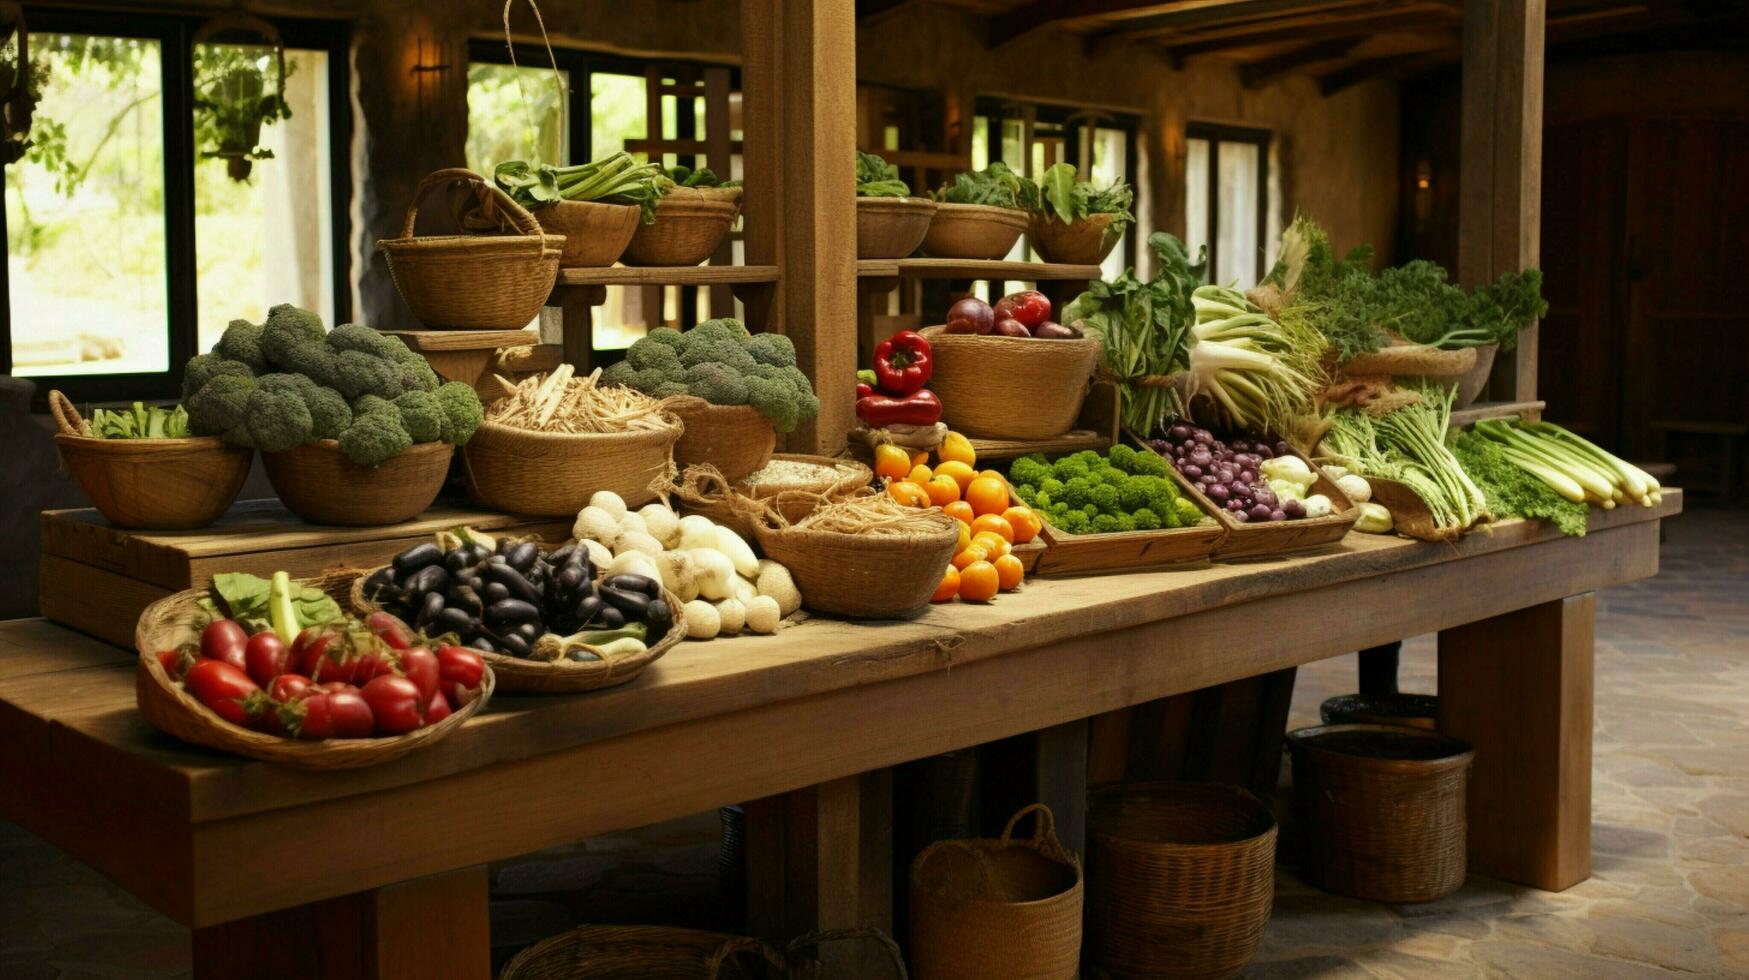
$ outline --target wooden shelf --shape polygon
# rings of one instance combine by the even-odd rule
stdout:
[[[1098,265],[1071,265],[1022,261],[925,258],[909,258],[893,260],[859,260],[857,264],[859,278],[898,278],[975,279],[1032,281],[1088,281],[1102,278],[1103,272]]]
[[[1052,439],[1034,440],[969,439],[980,463],[1011,460],[1034,453],[1041,453],[1051,457],[1070,454],[1083,450],[1106,451],[1112,444],[1111,435],[1085,429],[1068,432]]]
[[[400,338],[410,350],[420,353],[467,351],[494,351],[511,347],[537,345],[540,341],[536,331],[524,330],[385,330],[381,332]]]
[[[615,267],[561,269],[555,287],[620,285],[625,286],[670,285],[723,285],[773,283],[779,280],[779,268],[774,265],[750,265],[728,266],[701,265],[680,267]]]
[[[1478,402],[1466,408],[1452,411],[1449,427],[1460,428],[1482,420],[1502,418],[1514,418],[1539,419],[1546,403],[1540,400],[1524,401]]]

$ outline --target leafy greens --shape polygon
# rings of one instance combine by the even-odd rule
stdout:
[[[1136,220],[1130,210],[1134,201],[1134,190],[1121,180],[1101,189],[1088,181],[1078,181],[1076,168],[1070,163],[1059,163],[1045,170],[1036,183],[1026,182],[1029,186],[1022,191],[1022,203],[1030,210],[1048,217],[1055,217],[1066,224],[1098,214],[1113,214],[1112,228],[1120,233]]]
[[[897,167],[875,154],[857,150],[856,157],[856,197],[908,197],[911,192],[909,185],[899,177]]]
[[[953,180],[934,191],[934,198],[942,203],[980,205],[1007,208],[1022,208],[1031,182],[1013,172],[1006,164],[996,161],[983,170],[958,173]],[[1036,188],[1030,191],[1036,196]]]

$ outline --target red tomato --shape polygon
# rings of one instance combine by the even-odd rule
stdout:
[[[249,637],[243,627],[234,620],[220,619],[209,624],[201,634],[200,643],[201,656],[229,664],[240,670],[245,670],[245,650]]]
[[[441,687],[452,706],[458,707],[471,701],[479,689],[484,674],[484,662],[477,651],[454,645],[448,645],[438,648],[437,657],[439,662]]]
[[[323,740],[333,735],[333,725],[330,707],[331,696],[328,692],[312,689],[294,705],[288,709],[295,719],[291,726],[297,738],[305,740]]]
[[[418,688],[422,703],[429,703],[433,694],[439,690],[441,668],[437,657],[428,647],[419,646],[403,649],[400,653],[400,667],[402,674]]]
[[[244,651],[245,669],[256,683],[265,687],[272,683],[273,679],[286,672],[290,665],[290,650],[273,630],[264,630],[249,638]]]
[[[367,738],[373,736],[376,727],[371,706],[356,689],[328,692],[327,697],[334,738]]]
[[[1034,329],[1051,317],[1052,305],[1047,297],[1034,289],[1010,294],[1000,302],[1011,304],[1011,316],[1030,330]],[[999,321],[1002,317],[1002,312],[999,307],[996,312]]]
[[[168,675],[173,679],[180,679],[186,671],[194,662],[195,658],[192,645],[187,644],[177,649],[160,651],[157,656],[160,664]]]
[[[282,673],[273,680],[267,689],[269,697],[275,702],[288,703],[298,699],[314,686],[308,677],[291,673]]]
[[[258,728],[262,723],[262,706],[258,698],[250,698],[261,693],[260,687],[240,668],[218,659],[201,658],[189,669],[184,679],[184,685],[196,698],[226,721],[248,728]]]
[[[450,716],[452,709],[440,690],[434,693],[426,704],[425,715],[425,725],[434,725]]]
[[[368,628],[391,648],[397,650],[405,650],[413,645],[411,630],[397,617],[387,612],[377,611],[369,614],[365,621]]]
[[[337,633],[324,627],[312,626],[302,631],[294,639],[291,650],[290,669],[309,677],[316,678],[317,670],[330,647],[334,646],[339,637]]]
[[[385,735],[398,735],[413,731],[423,724],[421,708],[424,703],[416,686],[406,678],[393,676],[380,676],[372,679],[361,688],[360,693],[369,707],[378,730]]]
[[[267,697],[271,703],[265,705],[262,717],[266,729],[275,734],[286,736],[293,734],[289,725],[297,720],[297,711],[292,705],[306,696],[312,686],[308,678],[296,674],[282,673],[267,686]]]

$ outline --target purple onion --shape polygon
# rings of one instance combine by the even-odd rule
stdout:
[[[1223,502],[1230,498],[1230,490],[1224,485],[1217,484],[1206,489],[1206,494],[1213,500],[1217,502]]]
[[[1256,451],[1256,455],[1264,459],[1274,458],[1276,454],[1269,446],[1259,445]]]
[[[1225,503],[1228,510],[1236,512],[1242,512],[1244,507],[1243,501],[1235,497],[1230,499]]]
[[[1305,516],[1305,512],[1303,504],[1300,500],[1294,499],[1290,499],[1282,502],[1282,509],[1287,517],[1297,519]]]
[[[1168,437],[1174,440],[1183,441],[1191,436],[1191,427],[1181,423],[1173,426],[1168,430]]]
[[[1291,450],[1287,442],[1284,440],[1282,441],[1277,441],[1274,447],[1274,454],[1278,456],[1284,456],[1290,454]]]
[[[1274,521],[1286,521],[1286,515],[1284,510],[1278,508],[1270,512],[1269,520]]]
[[[1276,495],[1273,491],[1266,486],[1259,486],[1255,490],[1252,496],[1256,503],[1266,505],[1274,508],[1278,503]]]
[[[1265,521],[1269,520],[1273,509],[1268,506],[1260,503],[1252,506],[1249,511],[1251,518],[1258,521]]]
[[[1180,472],[1186,477],[1194,480],[1202,476],[1203,472],[1201,467],[1193,463],[1188,463],[1180,467]]]
[[[1240,523],[1247,523],[1249,519],[1247,512],[1241,510],[1236,512],[1232,515],[1235,520]]]

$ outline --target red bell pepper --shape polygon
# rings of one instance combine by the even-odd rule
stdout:
[[[934,391],[922,389],[901,397],[877,393],[859,398],[856,404],[856,415],[871,428],[882,428],[892,425],[928,426],[938,422],[942,413],[942,405]]]
[[[891,395],[909,395],[922,389],[932,376],[933,364],[930,343],[915,331],[902,331],[877,345],[874,355],[874,369],[877,379],[877,388]]]

